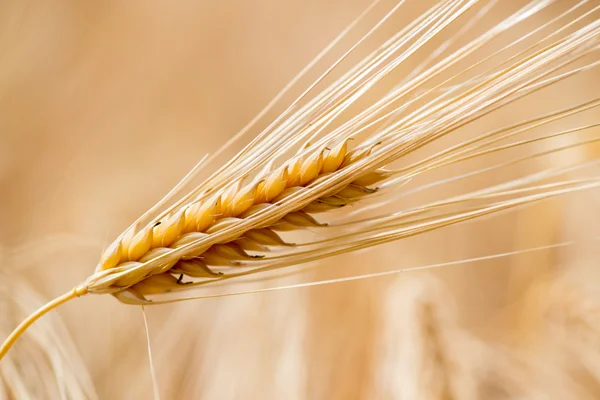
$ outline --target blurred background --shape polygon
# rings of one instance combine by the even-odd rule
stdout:
[[[0,338],[6,335],[26,313],[84,280],[93,270],[104,247],[175,184],[204,155],[215,151],[259,112],[277,92],[370,4],[368,0],[157,1],[39,2],[0,2],[0,183],[1,309]],[[600,399],[600,333],[597,259],[597,192],[587,191],[325,261],[302,277],[306,281],[454,261],[574,240],[573,246],[395,276],[261,294],[146,308],[159,389],[162,399]],[[58,378],[82,387],[65,397],[111,399],[152,398],[153,391],[141,308],[121,304],[109,296],[87,296],[65,305],[34,327],[1,370],[0,398],[59,398],[66,389],[44,377],[58,368],[45,351],[65,346],[57,357],[66,359]],[[526,100],[478,125],[487,129],[592,98],[600,88],[600,81],[592,71]],[[308,84],[396,3],[386,1],[276,107],[258,127],[264,127]],[[533,163],[530,168],[594,158],[598,149],[590,146]],[[375,36],[383,39],[411,20],[411,13],[398,13]],[[454,184],[424,196],[446,197],[486,181]],[[565,1],[533,18],[532,25],[558,14],[573,2]],[[508,13],[526,2],[507,0],[498,7]],[[578,125],[597,121],[598,112],[577,116]],[[400,76],[409,72],[416,59],[396,71]],[[493,15],[482,20],[481,29],[500,18]],[[435,180],[459,171],[453,169],[427,179]],[[522,35],[529,27],[523,24],[510,37]],[[239,145],[219,158],[217,165],[232,155]],[[295,283],[295,276],[275,283]],[[421,10],[433,2],[416,2]],[[55,337],[43,329],[56,329]]]

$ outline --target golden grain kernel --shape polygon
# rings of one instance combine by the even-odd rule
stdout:
[[[368,156],[373,151],[374,145],[369,146],[360,147],[348,152],[345,156],[340,168],[343,168]]]
[[[249,256],[242,248],[234,243],[227,243],[225,244],[217,244],[213,245],[210,249],[206,251],[203,255],[204,256],[211,254],[232,260],[250,260],[254,257]]]
[[[322,199],[318,199],[312,202],[302,209],[307,213],[320,213],[338,209],[349,203],[341,199],[332,197]]]
[[[134,236],[128,248],[128,259],[131,261],[136,261],[144,255],[151,248],[153,240],[153,229],[147,229],[139,232]]]
[[[256,189],[254,201],[255,204],[258,204],[267,202],[266,198],[266,194],[265,190],[266,186],[266,179],[262,179],[256,183]]]
[[[235,260],[231,260],[217,255],[212,253],[205,254],[205,252],[202,256],[203,261],[208,265],[212,266],[221,267],[238,267],[243,264],[239,261]]]
[[[173,251],[173,248],[163,247],[158,247],[152,249],[148,252],[142,257],[140,258],[139,262],[145,263],[156,259],[159,257],[164,256]],[[167,256],[166,255],[164,263],[160,263],[160,268],[159,266],[156,273],[161,273],[166,271],[172,267],[178,260]]]
[[[186,207],[184,212],[185,220],[185,226],[181,233],[186,233],[196,231],[197,222],[196,221],[196,217],[202,207],[207,203],[198,201],[191,204]]]
[[[218,219],[221,214],[222,207],[221,198],[219,195],[216,199],[211,199],[204,204],[200,209],[196,217],[196,231],[201,232],[205,231],[209,227]]]
[[[244,212],[252,206],[255,202],[255,197],[257,186],[256,184],[249,184],[242,188],[236,195],[231,205],[231,209],[229,212],[231,216],[237,216]]]
[[[299,186],[301,181],[301,176],[300,176],[303,163],[304,163],[304,157],[299,157],[293,160],[292,160],[287,169],[288,171],[287,187]]]
[[[321,227],[325,225],[318,222],[315,218],[303,211],[298,211],[296,212],[290,213],[283,217],[282,220],[290,224],[297,228]]]
[[[321,170],[323,163],[323,152],[315,152],[315,153],[306,158],[303,163],[300,170],[300,185],[305,185],[307,184],[316,178]]]
[[[185,214],[182,210],[169,217],[163,222],[153,228],[153,240],[152,245],[153,247],[168,246],[180,236],[185,226]]]
[[[207,234],[211,234],[227,228],[236,224],[242,221],[242,219],[233,217],[227,217],[229,218],[224,218],[219,220],[213,225],[208,229],[205,231]]]
[[[220,217],[228,217],[233,216],[233,210],[235,206],[234,202],[237,195],[240,191],[242,187],[242,182],[240,181],[230,186],[229,186],[221,196],[221,204]]]
[[[256,204],[251,207],[246,211],[240,215],[239,216],[240,219],[245,219],[254,216],[259,213],[263,212],[274,207],[273,204],[267,203],[263,203],[259,204]]]
[[[286,189],[276,197],[273,199],[272,203],[276,203],[281,201],[297,193],[303,192],[307,189],[301,186],[294,186]]]
[[[255,229],[248,231],[243,236],[257,243],[267,246],[287,246],[288,244],[277,234],[273,230],[266,228],[260,229]]]
[[[122,249],[120,262],[124,262],[129,261],[128,254],[128,250],[133,238],[135,234],[135,230],[134,229],[130,229],[123,233],[123,234],[120,240],[121,242]]]
[[[146,277],[147,273],[142,270],[136,270],[134,269],[143,265],[141,262],[131,261],[120,263],[119,268],[123,270],[131,270],[128,274],[118,279],[113,285],[117,287],[127,287],[136,283],[139,282]]]
[[[173,268],[173,273],[181,273],[194,278],[212,278],[217,277],[223,275],[220,273],[214,272],[207,266],[205,262],[198,258],[194,258],[189,260],[179,260]]]
[[[276,170],[269,174],[264,183],[260,192],[257,191],[258,195],[255,200],[255,204],[267,202],[271,202],[275,198],[287,187],[289,178],[288,173],[288,167],[283,167]]]
[[[131,287],[131,291],[132,290],[143,296],[163,293],[167,293],[178,286],[179,286],[178,279],[172,275],[168,273],[161,273],[163,274],[153,275],[136,284]]]
[[[204,244],[201,246],[197,245],[193,245],[193,243],[201,240],[206,238],[207,234],[200,232],[191,232],[183,235],[174,242],[170,247],[178,248],[189,245],[192,245],[190,249],[186,251],[186,255],[181,258],[191,258],[196,257],[201,254],[209,248],[211,244],[209,243]]]
[[[122,247],[121,241],[117,240],[108,247],[104,252],[102,256],[101,260],[99,264],[99,269],[104,270],[110,269],[116,267],[118,263],[119,263],[121,259]]]
[[[339,169],[343,162],[347,152],[347,144],[349,139],[347,139],[342,142],[334,146],[325,154],[323,158],[323,162],[321,170],[321,174],[331,173],[336,171]]]

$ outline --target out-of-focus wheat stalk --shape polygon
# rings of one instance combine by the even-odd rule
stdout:
[[[448,302],[449,294],[434,280],[405,279],[390,286],[389,299],[379,332],[386,336],[380,342],[386,345],[378,349],[382,373],[373,391],[387,398],[452,399],[503,399],[507,398],[550,399],[572,398],[591,399],[597,397],[597,385],[600,381],[597,371],[599,334],[595,309],[598,305],[597,294],[588,292],[597,290],[597,284],[587,288],[582,284],[566,283],[554,277],[533,286],[526,298],[517,303],[523,318],[527,319],[527,336],[536,338],[534,343],[519,342],[507,344],[484,342],[457,324],[453,305]],[[552,364],[557,362],[563,363],[558,369]]]
[[[263,289],[272,280],[299,272],[315,281],[309,269],[279,270],[284,268],[423,234],[441,228],[567,194],[598,187],[596,156],[581,156],[582,149],[592,149],[598,139],[588,133],[597,131],[597,97],[549,103],[529,112],[519,112],[519,105],[558,87],[572,89],[571,83],[592,74],[598,62],[598,7],[591,2],[530,1],[503,6],[501,2],[448,0],[419,7],[415,2],[399,2],[384,10],[382,19],[365,31],[359,43],[369,50],[360,54],[361,46],[344,55],[303,94],[244,149],[185,195],[184,186],[196,184],[192,175],[121,234],[107,250],[94,273],[74,289],[25,322],[3,346],[2,354],[32,321],[61,302],[89,293],[112,293],[122,301],[137,304],[157,304],[206,296],[183,295],[181,290],[204,289],[208,296],[230,294],[235,282]],[[415,334],[411,336],[383,323],[383,330],[407,344],[423,339],[411,362],[423,366],[423,378],[401,372],[410,382],[436,382],[420,397],[475,398],[485,377],[468,378],[480,356],[498,351],[453,327],[438,297],[423,301],[400,296],[396,300],[417,311],[410,318]],[[166,331],[157,358],[158,368],[179,349]],[[182,393],[202,392],[207,396],[219,396],[223,385],[205,386],[182,382]],[[416,10],[412,19],[377,38],[377,33],[401,11],[409,12]],[[447,342],[475,342],[465,352],[474,358],[459,361]],[[398,395],[404,389],[416,395],[418,388],[394,389],[392,373],[383,384],[370,386]],[[295,350],[281,358],[290,361],[290,375],[306,362]],[[391,344],[394,338],[365,331],[355,336]],[[526,384],[506,378],[507,393],[518,393]],[[241,134],[221,151],[237,148],[247,139]],[[199,167],[208,170],[220,161],[213,157]],[[405,254],[391,268],[406,269]],[[344,276],[359,276],[362,271],[346,270]],[[524,24],[529,24],[522,35],[512,35]],[[225,312],[212,315],[216,321],[229,315]],[[230,359],[222,352],[209,358]],[[500,363],[488,367],[495,371],[503,368]],[[312,214],[324,212],[317,220]]]
[[[93,399],[97,397],[89,376],[77,350],[73,344],[67,329],[59,316],[55,315],[45,320],[25,335],[23,343],[0,365],[0,399],[62,398],[85,399]],[[33,310],[43,304],[43,296],[35,291],[27,281],[10,270],[16,265],[15,258],[21,258],[19,264],[21,268],[31,262],[31,255],[28,257],[16,251],[2,253],[2,268],[0,272],[0,306],[2,318],[0,328],[1,335],[7,335],[15,321],[21,320]],[[36,254],[47,254],[41,245]],[[28,262],[22,259],[25,257],[29,258]]]

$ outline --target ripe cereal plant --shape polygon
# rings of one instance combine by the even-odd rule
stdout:
[[[501,1],[447,0],[419,6],[418,1],[374,2],[278,95],[259,116],[217,152],[204,158],[178,185],[106,247],[94,272],[81,283],[32,314],[8,336],[0,349],[1,359],[35,320],[71,299],[90,294],[111,294],[123,303],[146,306],[206,298],[330,283],[340,279],[238,291],[230,290],[235,282],[264,282],[313,267],[289,269],[310,262],[399,240],[563,195],[592,190],[599,186],[597,157],[559,159],[555,156],[592,148],[596,142],[598,97],[536,108],[535,113],[508,120],[502,112],[558,87],[569,91],[570,82],[592,76],[596,72],[600,32],[599,7],[593,0],[576,2],[544,0],[519,2],[497,14]],[[420,336],[427,336],[439,362],[444,359],[440,323],[433,305],[425,305]],[[314,79],[268,126],[257,133],[256,125],[308,74]],[[463,192],[434,196],[441,186],[464,180],[479,182]],[[233,158],[214,170],[221,153],[246,144]],[[434,194],[429,201],[411,205],[410,195],[427,191]],[[487,164],[454,175],[455,167],[481,161]],[[415,14],[407,23],[394,25],[395,17],[402,12]],[[432,173],[450,171],[447,176],[424,183],[418,183]],[[335,60],[313,77],[315,65],[331,58]],[[503,123],[489,130],[482,122],[495,117]],[[358,31],[361,38],[345,48],[346,37]],[[365,29],[364,20],[375,13],[379,17]],[[526,35],[512,34],[527,23]],[[353,275],[345,279],[363,279],[371,275]],[[195,177],[213,172],[200,181]],[[471,128],[476,133],[462,135]]]

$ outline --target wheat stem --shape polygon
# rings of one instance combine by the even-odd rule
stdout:
[[[0,361],[17,340],[34,322],[47,313],[70,300],[88,293],[85,288],[77,287],[45,304],[30,315],[16,328],[13,331],[2,344],[0,348]]]

